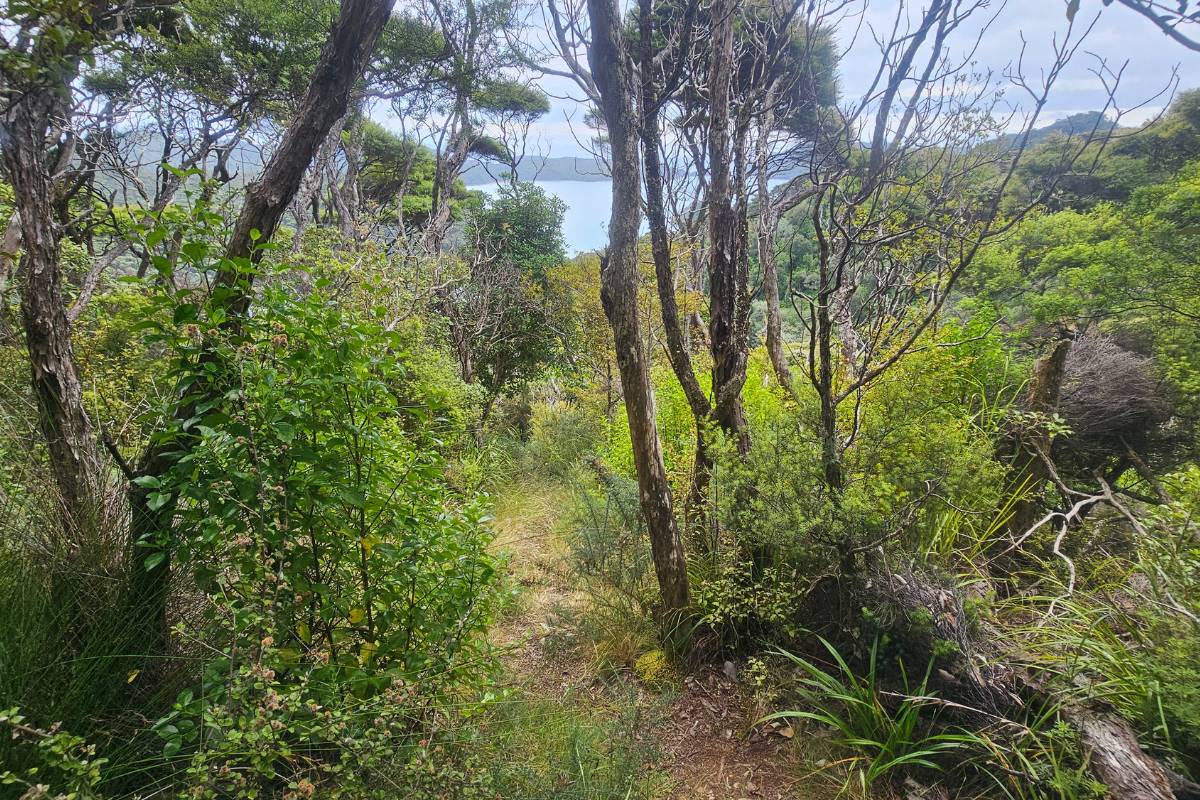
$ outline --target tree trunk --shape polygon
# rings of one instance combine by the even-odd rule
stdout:
[[[1129,724],[1114,713],[1075,705],[1065,705],[1061,712],[1063,719],[1079,732],[1081,745],[1089,758],[1088,764],[1090,772],[1108,788],[1108,796],[1117,800],[1172,800],[1174,795],[1168,775],[1161,766],[1143,752]]]
[[[13,334],[8,315],[8,290],[16,271],[17,259],[17,254],[20,248],[21,234],[21,218],[19,212],[14,210],[11,214],[0,240],[0,336],[6,337]]]
[[[775,373],[781,384],[790,394],[795,392],[792,376],[783,347],[778,269],[775,247],[775,240],[779,219],[777,210],[772,201],[769,188],[768,137],[774,122],[774,115],[771,107],[774,102],[774,93],[769,89],[765,101],[767,108],[761,120],[757,148],[757,172],[759,213],[757,231],[757,252],[762,271],[763,289],[766,305],[766,348]]]
[[[1063,699],[1018,664],[1011,663],[991,630],[968,617],[960,588],[938,584],[924,575],[909,570],[903,574],[879,573],[858,582],[860,592],[847,597],[845,606],[856,614],[863,606],[887,609],[886,618],[898,621],[890,633],[902,641],[912,663],[924,663],[936,657],[939,668],[933,674],[937,697],[963,705],[951,713],[963,713],[970,717],[978,716],[977,711],[1016,719],[1024,708],[1059,704]],[[1091,775],[1108,786],[1108,796],[1114,800],[1172,800],[1172,781],[1177,778],[1141,749],[1131,725],[1106,708],[1081,701],[1067,701],[1058,706],[1061,718],[1078,731]],[[938,647],[950,641],[958,647],[954,655],[935,656]],[[1196,785],[1180,779],[1178,797],[1190,796]],[[984,715],[982,722],[995,723],[995,717]],[[926,622],[932,613],[933,624]]]
[[[637,252],[641,199],[636,116],[631,99],[633,89],[632,64],[626,51],[620,12],[614,0],[587,0],[593,38],[588,55],[610,141],[613,184],[608,250],[601,262],[601,299],[614,336],[640,492],[640,504],[650,535],[654,563],[665,612],[680,612],[691,603],[683,545],[674,518],[672,498],[657,433],[648,356],[642,346],[638,304],[639,270]]]
[[[338,195],[339,219],[342,235],[349,241],[356,241],[359,237],[356,227],[357,217],[360,207],[360,200],[358,180],[362,162],[363,150],[363,127],[365,118],[361,98],[351,113],[352,122],[349,128],[348,142],[344,150],[346,161],[346,170],[342,182],[337,191]]]
[[[740,454],[748,453],[750,444],[748,428],[741,397],[745,376],[748,343],[743,341],[740,320],[745,310],[739,307],[745,288],[739,278],[739,231],[745,224],[734,209],[731,170],[733,144],[730,129],[731,87],[734,67],[733,44],[735,0],[720,0],[712,7],[711,56],[709,71],[710,100],[708,137],[709,187],[708,193],[710,308],[709,330],[713,367],[714,418],[723,430],[735,440]]]
[[[1045,426],[1035,421],[1032,429],[1018,432],[1012,440],[1013,486],[1022,487],[1022,496],[1015,504],[1007,526],[1010,536],[1014,541],[1028,531],[1042,515],[1041,500],[1041,487],[1051,477],[1046,460],[1050,456],[1051,436]],[[1038,362],[1026,391],[1024,411],[1049,416],[1057,411],[1066,361],[1072,342],[1070,338],[1061,338],[1054,346],[1051,352]]]
[[[706,437],[713,410],[696,376],[679,312],[664,201],[664,179],[660,155],[661,140],[658,91],[654,81],[654,38],[652,4],[649,0],[638,0],[642,158],[645,174],[646,204],[658,295],[669,361],[693,414],[697,444],[690,489],[686,504],[686,518],[689,523],[702,520],[712,460],[708,452]]]
[[[438,161],[432,190],[431,213],[422,241],[424,249],[433,255],[439,252],[451,223],[450,197],[456,180],[469,154],[470,138],[470,125],[468,114],[467,100],[463,96],[456,105],[456,127],[447,152]]]
[[[833,356],[833,328],[830,311],[830,301],[834,293],[830,286],[832,278],[829,273],[828,256],[823,247],[819,260],[819,291],[814,315],[815,361],[812,367],[815,374],[812,379],[820,400],[820,428],[824,481],[836,503],[842,493],[844,480],[842,472],[837,416],[838,401],[834,379],[836,367]]]
[[[78,535],[86,531],[99,508],[102,463],[90,420],[83,404],[82,385],[76,368],[61,283],[60,254],[60,231],[54,222],[54,192],[45,148],[52,115],[60,109],[59,95],[51,87],[32,88],[8,109],[2,124],[3,157],[8,180],[13,188],[23,246],[20,273],[21,313],[30,362],[32,387],[38,405],[40,429],[43,433],[68,535]]]
[[[324,184],[327,171],[339,144],[345,120],[341,119],[332,127],[322,144],[310,168],[305,174],[292,205],[296,224],[291,251],[298,252],[309,221],[309,209],[313,210],[312,221],[316,222],[317,207],[316,201]]]

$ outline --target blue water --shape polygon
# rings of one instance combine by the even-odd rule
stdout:
[[[536,183],[548,193],[561,199],[568,206],[564,216],[563,229],[568,252],[572,254],[600,249],[607,243],[609,217],[611,212],[611,183],[607,181],[537,181]],[[498,190],[495,183],[468,187],[492,195]]]

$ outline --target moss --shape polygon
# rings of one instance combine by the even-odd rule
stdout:
[[[662,649],[656,649],[645,653],[636,659],[634,663],[634,672],[642,683],[652,690],[659,691],[669,686],[673,681],[674,673]]]

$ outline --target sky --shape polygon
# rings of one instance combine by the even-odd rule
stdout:
[[[1076,34],[1096,20],[1078,54],[1058,81],[1039,122],[1039,126],[1076,113],[1103,108],[1106,94],[1101,81],[1091,72],[1102,57],[1110,70],[1123,72],[1117,95],[1120,107],[1130,110],[1122,124],[1139,124],[1160,113],[1170,97],[1162,91],[1170,87],[1173,70],[1177,70],[1180,89],[1200,87],[1200,55],[1172,42],[1141,16],[1116,4],[1105,7],[1100,0],[1084,0],[1075,21]],[[1022,47],[1022,34],[1026,42],[1025,64],[1035,76],[1039,67],[1049,64],[1055,34],[1062,36],[1068,25],[1065,0],[992,0],[990,9],[978,15],[978,21],[996,15],[974,54],[978,68],[990,69],[999,74],[1015,60]],[[537,122],[531,132],[535,144],[529,150],[555,156],[585,155],[575,136],[586,137],[582,107],[571,99],[553,98],[550,113]],[[878,51],[865,26],[844,25],[837,36],[844,53],[839,72],[843,95],[851,96],[865,88],[878,64]],[[865,22],[889,31],[897,9],[897,0],[866,0]],[[579,94],[576,88],[563,78],[543,77],[542,86],[551,95]],[[975,31],[963,30],[955,38],[950,48],[958,53],[975,44]],[[921,2],[908,3],[920,12]],[[854,27],[858,27],[857,39],[852,36]]]

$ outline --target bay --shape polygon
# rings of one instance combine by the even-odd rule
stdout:
[[[607,243],[609,218],[611,211],[611,181],[537,181],[536,184],[548,193],[562,200],[566,206],[563,224],[564,237],[568,253],[573,255],[582,252],[594,251],[604,247]],[[497,183],[469,186],[470,189],[482,191],[493,197],[498,191]]]

